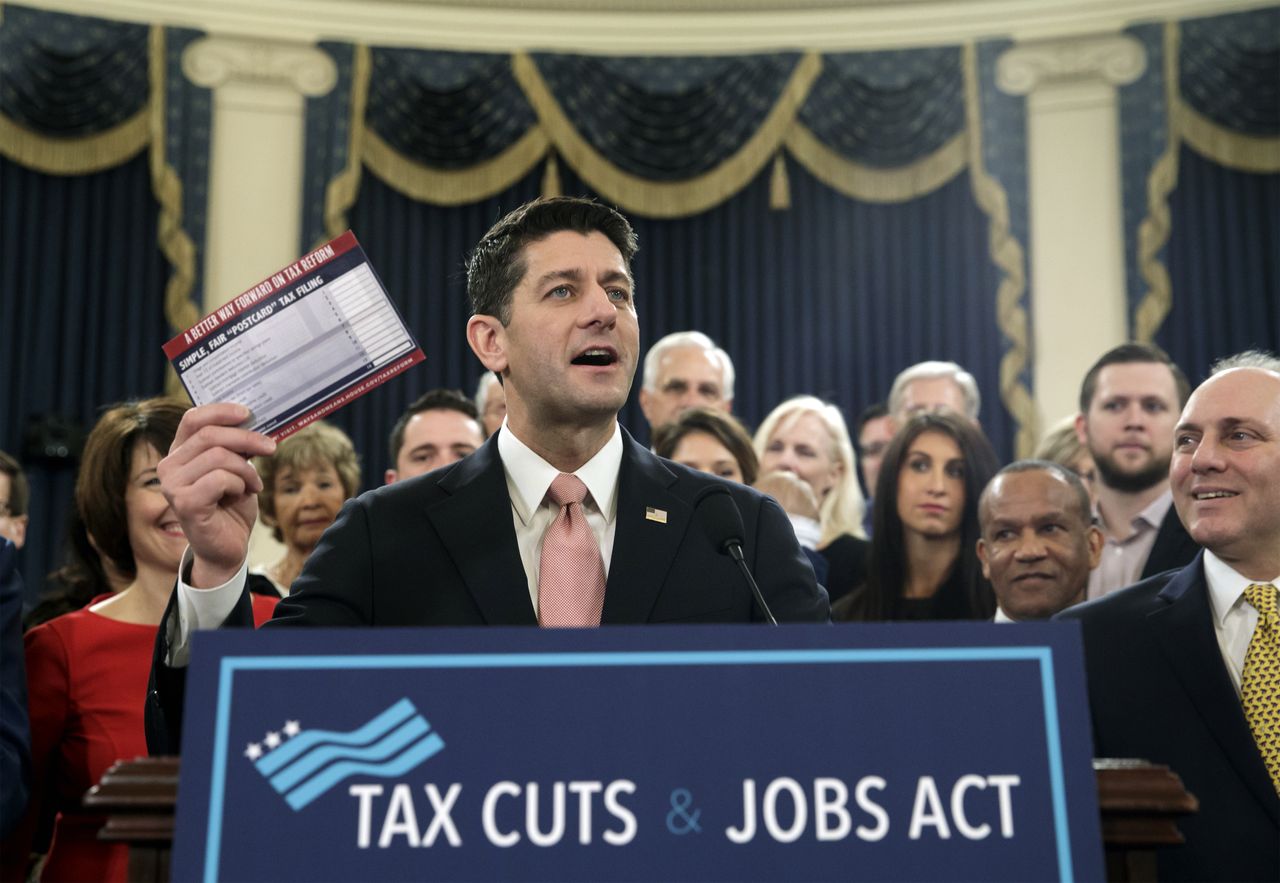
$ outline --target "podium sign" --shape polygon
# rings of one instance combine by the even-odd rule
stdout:
[[[197,634],[189,677],[173,869],[175,879],[292,880],[1065,880],[1102,878],[1103,868],[1079,634],[1075,624],[931,624],[848,626],[619,627],[590,630],[505,629],[228,631]]]

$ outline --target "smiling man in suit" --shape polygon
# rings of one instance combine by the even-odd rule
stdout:
[[[778,621],[828,621],[829,607],[779,505],[755,491],[661,460],[636,443],[617,423],[637,366],[639,336],[630,261],[636,250],[635,234],[623,216],[590,200],[558,198],[533,201],[504,217],[480,240],[468,263],[468,342],[481,363],[503,379],[508,411],[503,427],[471,457],[421,477],[376,489],[348,503],[317,547],[269,626],[576,625],[761,621],[762,615],[733,563],[710,539],[697,504],[711,488],[730,495],[745,522],[745,557]],[[152,751],[176,749],[173,719],[181,693],[176,667],[185,664],[188,638],[193,629],[251,622],[243,585],[245,550],[261,483],[246,458],[275,449],[270,438],[236,427],[248,414],[239,405],[217,404],[190,410],[157,472],[190,542],[175,597],[160,633],[149,723]],[[156,730],[156,699],[167,709],[168,734]]]
[[[1199,800],[1200,811],[1178,821],[1187,843],[1158,851],[1160,880],[1276,880],[1280,878],[1280,630],[1276,609],[1276,587],[1280,582],[1280,360],[1260,353],[1248,353],[1221,362],[1188,401],[1175,428],[1170,476],[1176,513],[1203,551],[1184,569],[1155,577],[1061,614],[1082,623],[1096,755],[1106,757],[1139,757],[1170,766]]]

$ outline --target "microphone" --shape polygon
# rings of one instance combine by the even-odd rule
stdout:
[[[742,549],[745,531],[740,513],[727,488],[714,485],[704,489],[695,500],[694,506],[695,510],[701,509],[703,526],[716,549],[735,561],[748,584],[759,608],[768,622],[773,625],[777,623],[746,563]]]

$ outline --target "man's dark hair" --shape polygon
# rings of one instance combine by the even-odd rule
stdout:
[[[1001,468],[986,485],[979,500],[979,517],[981,521],[991,489],[997,479],[1004,475],[1037,471],[1047,472],[1061,479],[1071,487],[1076,505],[1077,512],[1084,526],[1088,527],[1092,522],[1092,508],[1088,492],[1083,482],[1075,471],[1061,464],[1046,460],[1029,458],[1016,461]]]
[[[873,420],[885,417],[889,415],[889,411],[887,407],[884,403],[875,403],[865,408],[859,415],[855,423],[853,434],[853,442],[856,447],[862,430],[866,424]]]
[[[1188,379],[1182,371],[1162,349],[1153,344],[1127,343],[1113,348],[1102,355],[1087,372],[1082,383],[1079,401],[1081,413],[1087,414],[1096,391],[1098,376],[1102,369],[1110,365],[1123,364],[1162,364],[1169,368],[1175,382],[1180,408],[1185,406],[1191,391]]]
[[[28,481],[19,463],[15,458],[4,451],[0,451],[0,473],[10,476],[10,486],[8,506],[10,516],[19,516],[27,514],[29,494]]]
[[[510,322],[512,294],[527,270],[523,252],[527,245],[560,231],[571,231],[586,235],[597,231],[608,237],[621,254],[629,277],[631,273],[631,261],[638,249],[638,240],[629,222],[618,212],[591,199],[571,197],[538,198],[508,213],[486,233],[470,254],[467,263],[467,291],[473,314],[494,316],[505,326]]]
[[[436,388],[426,392],[407,407],[394,424],[390,437],[389,448],[391,467],[395,468],[400,450],[403,444],[406,428],[410,419],[417,414],[431,410],[452,410],[457,411],[479,422],[479,415],[473,402],[462,391],[446,388]]]

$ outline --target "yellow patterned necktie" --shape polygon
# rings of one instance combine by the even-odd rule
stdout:
[[[1258,611],[1259,618],[1245,656],[1242,678],[1241,693],[1245,714],[1274,786],[1280,794],[1280,614],[1277,609],[1277,588],[1270,584],[1250,584],[1245,591],[1246,601]]]

